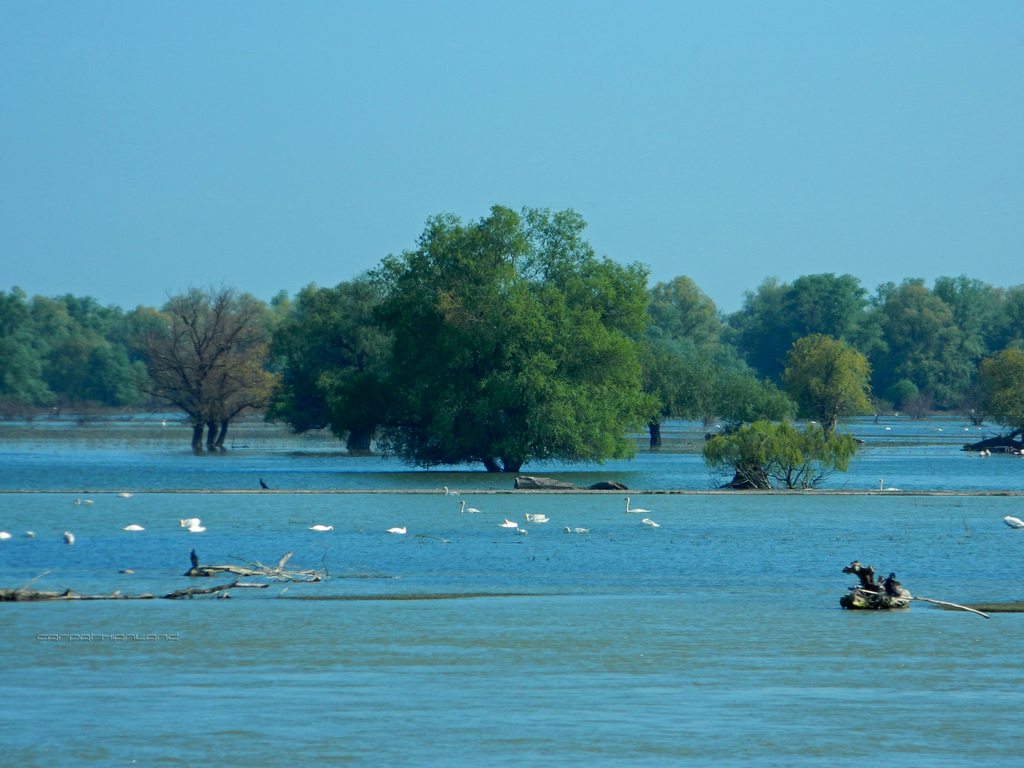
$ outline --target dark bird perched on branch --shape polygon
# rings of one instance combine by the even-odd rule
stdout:
[[[883,586],[886,593],[890,595],[899,596],[902,591],[900,582],[896,580],[894,573],[890,573],[888,577],[885,580]]]
[[[191,563],[193,568],[197,568],[199,565],[199,560],[196,553],[194,549],[191,549],[190,554]]]
[[[260,477],[259,482],[262,489],[268,489],[269,487]]]

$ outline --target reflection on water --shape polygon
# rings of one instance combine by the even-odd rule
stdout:
[[[337,457],[335,443],[297,453],[291,438],[273,438],[276,448],[238,449],[220,457],[198,457],[133,438],[115,446],[20,437],[4,441],[2,488],[50,491],[0,494],[0,528],[14,535],[0,544],[0,587],[18,586],[49,570],[34,586],[91,593],[162,594],[196,583],[183,577],[193,547],[203,563],[275,562],[288,551],[296,568],[328,567],[333,581],[237,591],[232,599],[15,604],[0,606],[5,764],[24,766],[218,763],[227,766],[343,763],[368,766],[479,765],[889,765],[1017,765],[1024,741],[1010,713],[1021,704],[1024,616],[1000,613],[989,620],[918,605],[903,613],[872,614],[841,611],[837,601],[852,580],[840,570],[854,558],[895,573],[915,594],[958,602],[1020,600],[1023,534],[1002,524],[1024,501],[1014,496],[643,495],[641,504],[662,527],[651,530],[623,511],[622,494],[470,494],[481,514],[459,515],[458,498],[434,492],[378,494],[190,493],[81,494],[86,488],[255,488],[260,475],[276,488],[484,489],[512,479],[480,472],[417,473],[372,457]],[[831,485],[936,488],[1017,489],[1024,464],[1009,458],[980,459],[924,437],[908,448],[885,444],[865,448],[854,471]],[[664,453],[602,468],[558,468],[553,474],[584,486],[587,479],[624,478],[632,488],[708,488],[708,477],[695,454]],[[178,519],[200,516],[207,532],[188,534]],[[372,597],[467,595],[507,595],[400,601]],[[289,600],[291,596],[357,596],[361,601]],[[504,518],[520,521],[526,536],[497,527]],[[90,640],[48,642],[47,635],[73,634]],[[527,523],[526,512],[547,515],[549,523]],[[395,524],[408,528],[405,537],[384,532]],[[565,526],[590,528],[590,534],[565,534]],[[73,547],[60,539],[66,529],[77,536]],[[308,531],[313,524],[333,525],[331,532]],[[139,634],[138,642],[101,638]]]

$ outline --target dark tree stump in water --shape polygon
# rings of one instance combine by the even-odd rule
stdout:
[[[874,566],[864,566],[856,560],[843,569],[843,573],[849,573],[857,576],[860,582],[859,586],[850,588],[850,593],[841,597],[840,604],[843,608],[852,609],[881,610],[908,608],[913,597],[910,592],[903,588],[892,573],[882,582],[876,581]]]

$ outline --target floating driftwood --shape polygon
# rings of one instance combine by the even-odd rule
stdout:
[[[840,605],[845,608],[855,610],[886,610],[908,608],[911,602],[915,600],[974,613],[985,618],[990,618],[987,614],[966,606],[944,601],[914,596],[897,581],[893,572],[883,581],[877,581],[874,566],[864,566],[857,561],[853,561],[850,566],[844,567],[843,572],[857,576],[860,582],[858,586],[848,588],[850,592],[840,598]]]
[[[88,595],[69,589],[61,591],[47,591],[27,588],[45,573],[21,587],[13,589],[0,589],[0,602],[28,602],[51,601],[92,600],[114,600],[177,599],[219,593],[217,597],[230,597],[227,590],[239,588],[266,588],[270,585],[263,583],[245,583],[237,581],[205,588],[192,587],[175,591],[164,595],[154,595],[146,593],[135,595],[123,595],[119,590],[107,595]]]
[[[326,568],[307,570],[285,569],[285,565],[293,553],[289,552],[282,557],[276,566],[268,566],[256,561],[251,562],[242,560],[246,566],[230,565],[200,565],[194,549],[190,552],[191,562],[191,567],[184,575],[190,577],[212,577],[224,574],[230,574],[246,578],[268,578],[276,581],[299,582],[316,582],[325,581],[330,578]]]

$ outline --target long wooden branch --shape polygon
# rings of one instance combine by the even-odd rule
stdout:
[[[914,596],[911,599],[949,607],[969,612],[974,613],[985,618],[990,618],[989,615],[978,610],[962,605],[950,602]]]

